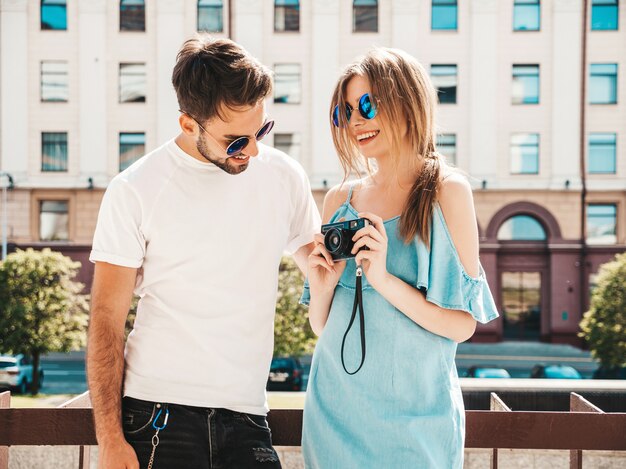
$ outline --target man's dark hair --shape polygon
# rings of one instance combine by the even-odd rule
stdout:
[[[223,106],[233,109],[255,105],[271,93],[272,89],[271,71],[259,62],[240,46],[229,39],[216,39],[206,34],[199,34],[198,36],[185,42],[178,53],[172,77],[172,81],[177,97],[180,109],[200,122],[204,122],[216,116],[223,119]]]

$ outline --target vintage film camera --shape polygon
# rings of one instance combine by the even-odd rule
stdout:
[[[351,252],[354,245],[352,238],[357,231],[371,224],[366,218],[358,218],[358,219],[339,222],[330,224],[322,225],[321,231],[324,236],[324,244],[326,249],[334,260],[346,260],[356,257]],[[368,249],[366,246],[362,249]]]

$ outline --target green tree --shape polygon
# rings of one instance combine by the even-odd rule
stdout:
[[[82,293],[84,285],[73,280],[81,264],[47,248],[39,252],[30,248],[25,251],[20,250],[9,255],[0,265],[0,353],[21,354],[33,357],[33,370],[38,370],[41,355],[51,352],[66,352],[85,346],[88,317],[87,297]],[[39,389],[39,374],[34,371],[31,392],[35,395]]]
[[[589,311],[585,313],[580,325],[582,332],[578,335],[588,342],[592,355],[600,361],[602,366],[608,370],[615,370],[626,366],[626,252],[616,256],[614,260],[602,265],[599,271],[597,285],[592,294]]]
[[[274,355],[300,355],[312,353],[316,341],[316,337],[309,324],[308,317],[308,309],[298,303],[303,287],[304,277],[291,257],[285,257],[281,260],[279,272],[279,287],[276,307]]]

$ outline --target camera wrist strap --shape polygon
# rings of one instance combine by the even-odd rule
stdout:
[[[341,349],[341,358],[343,367],[346,373],[350,375],[354,375],[360,370],[364,363],[366,352],[365,327],[365,322],[362,295],[362,267],[357,265],[356,276],[356,282],[355,297],[351,317],[346,331],[343,337]],[[361,348],[362,354],[361,361],[358,367],[355,371],[351,372],[347,370],[344,359],[344,347],[347,336],[355,320],[357,309],[358,307],[359,313]]]

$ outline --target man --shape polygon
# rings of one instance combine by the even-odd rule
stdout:
[[[283,153],[258,143],[274,126],[265,113],[264,100],[272,90],[270,72],[233,41],[200,36],[185,43],[179,53],[172,79],[180,108],[180,135],[141,159],[111,181],[102,202],[90,258],[95,264],[87,360],[89,385],[99,446],[99,467],[103,469],[147,467],[166,468],[280,468],[266,420],[265,386],[272,354],[274,316],[280,258],[284,250],[292,252],[298,265],[304,270],[320,220],[304,170]],[[135,324],[124,349],[124,328],[133,292],[140,297]]]

